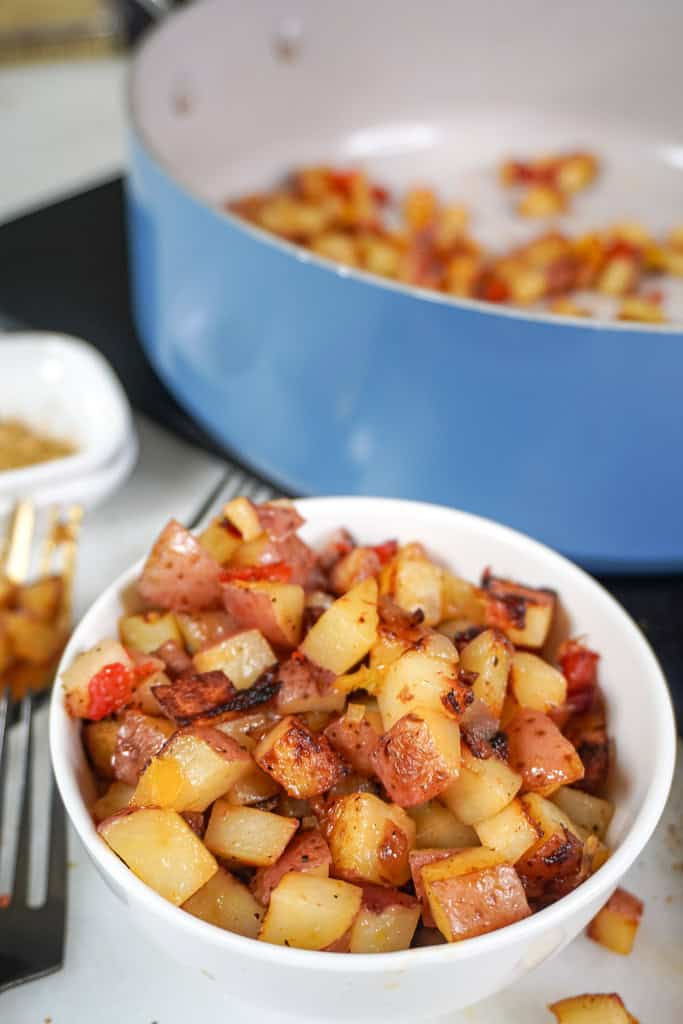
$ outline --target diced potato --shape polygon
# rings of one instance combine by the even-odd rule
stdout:
[[[592,875],[604,865],[609,858],[610,854],[609,848],[600,840],[596,836],[591,834],[584,840],[583,859],[583,866],[586,876]]]
[[[276,663],[277,659],[269,643],[257,628],[238,633],[196,653],[193,659],[197,672],[222,671],[238,690],[247,689],[255,682],[264,671]]]
[[[536,909],[549,905],[574,889],[585,878],[584,847],[578,834],[579,830],[562,811],[549,801],[535,794],[527,794],[520,799],[529,816],[540,829],[541,834],[537,842],[524,852],[516,864],[517,871],[522,879],[528,899]]]
[[[328,877],[331,860],[330,852],[326,842],[318,830],[312,829],[305,831],[301,831],[296,834],[285,851],[275,864],[257,869],[251,883],[251,891],[262,905],[267,906],[273,889],[277,886],[284,875],[291,871],[306,872],[322,877]]]
[[[416,707],[409,714],[398,720],[380,740],[371,756],[375,771],[392,801],[403,807],[415,806],[440,794],[458,776],[460,764],[460,732],[458,724],[441,711]]]
[[[21,610],[5,612],[3,616],[4,626],[9,638],[15,657],[26,661],[33,665],[40,665],[48,662],[59,652],[65,641],[65,634],[56,624],[42,621]]]
[[[528,793],[520,797],[520,801],[531,820],[538,828],[540,838],[547,838],[566,829],[580,838],[582,831],[566,812],[553,801],[551,801],[536,793]]]
[[[182,612],[176,614],[176,621],[182,635],[182,641],[190,654],[194,654],[203,648],[209,646],[234,633],[235,629],[235,623],[231,616],[224,610],[209,610],[198,612],[193,614]]]
[[[295,716],[287,716],[262,738],[253,753],[256,762],[283,787],[290,796],[306,799],[327,791],[339,781],[346,772],[345,766],[325,736],[313,733]]]
[[[384,728],[387,732],[396,722],[417,707],[455,714],[450,695],[454,693],[456,703],[462,691],[462,684],[458,681],[456,664],[431,656],[420,651],[406,651],[390,666],[376,696]]]
[[[338,712],[344,709],[346,694],[336,687],[334,674],[314,663],[297,651],[286,661],[280,664],[278,671],[278,681],[280,685],[275,700],[276,709],[282,714],[304,714],[310,712]]]
[[[357,793],[335,800],[324,820],[323,831],[331,851],[335,874],[348,880],[395,886],[404,885],[411,877],[408,856],[415,843],[415,825],[403,809],[385,802],[371,793]]]
[[[420,557],[410,557],[409,548],[402,548],[396,559],[392,591],[395,603],[410,613],[419,609],[423,612],[425,625],[435,626],[443,618],[443,593],[442,570],[427,559]]]
[[[411,873],[415,894],[421,905],[422,920],[424,927],[431,929],[437,929],[433,918],[422,877],[422,868],[426,865],[449,859],[457,853],[462,852],[460,847],[453,848],[427,848],[410,851],[409,860]]]
[[[553,591],[541,588],[533,588],[488,574],[483,579],[483,590],[487,606],[486,623],[503,631],[516,646],[532,649],[540,649],[544,645],[550,630],[558,598]]]
[[[422,869],[422,879],[435,923],[448,942],[454,942],[486,933],[528,917],[530,912],[521,882],[513,867],[492,851],[480,847],[473,850],[463,850],[449,858],[425,865]]]
[[[171,520],[158,537],[145,563],[137,587],[139,595],[148,606],[183,611],[220,607],[221,595],[219,579],[221,571],[219,564],[199,545],[195,537],[176,520]]]
[[[119,813],[99,823],[98,831],[105,841],[140,879],[165,898],[177,906],[183,904],[217,872],[218,866],[213,856],[178,813],[170,809],[140,808]]]
[[[204,838],[207,848],[217,855],[228,860],[259,867],[274,864],[282,854],[299,826],[298,820],[250,807],[229,804],[226,800],[218,799],[214,804]]]
[[[163,671],[154,671],[144,678],[141,683],[136,686],[133,695],[133,705],[146,715],[157,716],[163,714],[162,708],[154,694],[153,689],[158,686],[171,686],[171,678]]]
[[[175,615],[171,612],[164,613],[152,611],[140,614],[122,617],[119,623],[119,628],[122,644],[147,654],[151,654],[166,643],[172,642],[182,647],[182,637],[176,621]]]
[[[281,791],[279,784],[253,762],[248,772],[237,780],[231,787],[225,798],[231,803],[249,806],[278,795]]]
[[[570,817],[575,824],[581,829],[584,837],[589,834],[594,834],[600,839],[604,839],[613,814],[614,808],[609,801],[567,786],[563,786],[554,793],[552,797],[553,802]]]
[[[273,891],[260,934],[259,939],[270,943],[311,950],[322,950],[341,939],[350,928],[361,906],[362,892],[359,887],[334,879],[318,877],[309,873],[288,872]]]
[[[397,890],[384,887],[365,885],[363,889],[363,897],[360,911],[354,921],[351,930],[349,949],[350,953],[383,953],[404,950],[409,948],[420,917],[420,905],[417,900]]]
[[[94,802],[91,811],[96,824],[126,808],[129,804],[134,792],[134,787],[118,781],[114,781],[103,795]]]
[[[635,938],[643,912],[643,903],[630,893],[618,887],[607,903],[590,922],[587,931],[589,937],[612,951],[622,955],[627,955],[631,953]]]
[[[69,714],[75,717],[87,717],[90,702],[89,685],[92,678],[107,665],[118,663],[130,668],[132,663],[128,654],[118,641],[111,639],[104,639],[92,649],[77,656],[69,668],[62,673],[61,680],[65,695],[65,702]]]
[[[237,580],[222,584],[223,598],[226,609],[244,629],[258,628],[270,642],[280,646],[295,647],[300,639],[305,599],[303,587],[298,584],[263,581],[244,581]]]
[[[341,595],[347,592],[360,582],[369,577],[374,576],[380,571],[381,563],[378,555],[372,548],[364,547],[356,547],[342,557],[333,567],[330,574],[330,581],[335,594]]]
[[[560,731],[552,720],[540,711],[526,708],[518,711],[506,727],[510,765],[521,773],[525,790],[548,796],[564,785],[569,785],[584,777],[584,768],[580,758],[573,745]]]
[[[463,824],[474,825],[497,814],[515,797],[522,784],[522,776],[496,757],[485,759],[475,758],[466,746],[463,746],[460,774],[439,797]]]
[[[246,750],[252,752],[260,740],[280,719],[280,715],[270,707],[265,706],[243,714],[238,714],[217,724],[216,728],[237,741]]]
[[[227,503],[223,509],[224,516],[239,532],[244,541],[251,541],[258,537],[263,531],[256,509],[251,501],[247,497],[239,496]]]
[[[17,607],[43,622],[54,622],[60,609],[64,588],[62,576],[54,575],[45,577],[31,583],[23,584],[17,591]]]
[[[230,525],[224,516],[217,516],[197,537],[199,545],[211,555],[219,564],[224,565],[229,561],[241,544],[241,539],[230,529]]]
[[[415,844],[417,849],[432,848],[447,848],[474,847],[479,843],[477,832],[471,826],[462,824],[449,809],[437,801],[430,801],[407,810],[416,827],[416,840]]]
[[[205,726],[192,726],[175,732],[158,756],[152,760],[140,779],[133,800],[136,805],[170,807],[178,811],[203,811],[216,799],[229,791],[236,782],[251,771],[253,763],[249,753],[242,749],[234,740],[215,729]]]
[[[558,1024],[638,1024],[626,1009],[620,997],[616,994],[586,994],[561,1000],[549,1006],[550,1011],[555,1015]]]
[[[340,598],[321,616],[308,633],[301,647],[302,652],[313,662],[339,675],[346,672],[366,655],[377,638],[378,619],[377,606],[377,582],[373,577],[358,584]]]
[[[540,836],[540,828],[532,821],[520,799],[514,799],[497,814],[476,824],[475,829],[482,845],[492,850],[510,863],[514,863],[532,846],[537,842]]]
[[[96,774],[102,778],[111,780],[114,778],[113,757],[116,746],[119,727],[119,723],[111,719],[107,719],[97,722],[91,722],[84,724],[82,732],[83,742]]]
[[[563,674],[536,655],[523,651],[516,651],[512,659],[510,684],[512,693],[521,707],[530,708],[543,712],[547,712],[563,704],[567,695],[567,682]]]
[[[491,628],[481,633],[468,643],[461,652],[460,663],[464,671],[477,673],[472,688],[474,697],[484,702],[496,719],[500,720],[508,683],[508,678],[512,661],[512,648],[504,635]]]
[[[218,927],[253,939],[257,938],[264,914],[263,908],[257,901],[246,886],[225,869],[219,867],[217,872],[181,907],[190,914]]]
[[[361,775],[371,776],[374,772],[371,756],[382,733],[382,725],[379,713],[368,709],[364,704],[348,703],[345,714],[333,721],[325,730],[325,735],[338,753]]]
[[[119,724],[112,761],[113,773],[116,779],[129,785],[136,786],[141,775],[151,758],[158,754],[174,730],[173,724],[163,717],[145,715],[136,710],[126,710]],[[149,805],[157,803],[152,800]]]

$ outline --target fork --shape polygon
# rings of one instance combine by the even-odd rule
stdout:
[[[35,838],[32,834],[32,814],[34,785],[33,744],[35,696],[29,691],[17,706],[7,688],[0,698],[0,851],[9,846],[7,815],[3,816],[3,801],[13,797],[20,809],[9,891],[0,902],[0,992],[59,970],[63,963],[66,905],[66,827],[64,810],[51,772],[40,783],[47,783],[50,799],[47,884],[43,902],[36,906],[29,902],[31,852]],[[51,565],[61,552],[63,586],[58,618],[59,628],[65,628],[70,619],[76,547],[82,512],[77,506],[67,511],[65,523],[57,509],[51,510],[49,527],[43,542],[40,566],[41,577],[49,576]],[[29,574],[35,527],[35,510],[30,502],[19,502],[15,508],[3,548],[2,562],[5,575],[14,583],[23,583]],[[13,794],[7,752],[11,718],[17,709],[18,716],[17,728],[22,741],[12,774],[19,782]]]

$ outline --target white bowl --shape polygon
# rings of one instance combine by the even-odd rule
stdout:
[[[15,470],[0,471],[0,505],[20,497],[30,496],[38,505],[56,501],[81,500],[80,491],[95,493],[98,487],[75,489],[72,481],[84,480],[92,474],[101,473],[118,478],[117,473],[110,472],[112,466],[131,462],[130,454],[136,447],[130,407],[120,383],[108,363],[97,350],[82,340],[59,334],[21,332],[0,337],[0,416],[20,419],[36,429],[73,442],[78,450],[74,454],[48,462]],[[62,484],[67,496],[62,495]]]
[[[477,579],[483,568],[536,585],[550,585],[559,591],[572,634],[584,634],[601,655],[600,678],[608,703],[610,732],[616,741],[617,761],[611,796],[617,805],[608,840],[615,851],[605,865],[578,889],[550,907],[505,929],[453,945],[442,945],[377,956],[332,955],[271,946],[219,930],[175,908],[137,879],[98,837],[85,804],[91,783],[77,724],[66,715],[59,686],[52,693],[50,744],[57,782],[71,821],[103,878],[126,907],[132,921],[172,956],[205,971],[257,1011],[291,1015],[292,1020],[416,1021],[468,1006],[502,989],[569,943],[604,903],[651,836],[664,807],[672,779],[675,745],[674,719],[666,682],[648,644],[627,614],[595,581],[568,561],[525,536],[484,519],[445,508],[412,502],[367,498],[319,498],[296,502],[307,521],[302,536],[316,545],[339,525],[345,525],[363,542],[376,543],[389,537],[423,541],[432,553],[467,577]],[[79,625],[64,655],[63,664],[107,634],[115,633],[122,589],[141,571],[138,563],[107,588]]]

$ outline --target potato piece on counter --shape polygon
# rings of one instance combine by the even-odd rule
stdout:
[[[553,619],[557,602],[557,595],[550,589],[529,587],[515,582],[497,577],[487,573],[482,580],[482,587],[486,603],[486,621],[488,625],[498,628],[505,633],[515,646],[532,649],[542,649],[548,636]]]
[[[567,682],[563,674],[534,653],[522,651],[516,651],[512,659],[510,682],[511,692],[521,707],[534,709],[546,713],[563,704],[567,696]]]
[[[322,950],[336,943],[346,935],[360,909],[363,891],[357,886],[335,879],[318,877],[309,873],[291,872],[284,876],[272,892],[268,909],[259,936],[260,940],[276,944],[311,950]]]
[[[522,802],[518,799],[514,799],[496,815],[475,824],[475,830],[482,845],[492,850],[510,863],[514,863],[537,842],[541,835],[541,829],[531,818]]]
[[[119,622],[119,630],[122,642],[126,646],[146,654],[151,654],[166,643],[172,642],[182,647],[182,638],[175,615],[171,612],[148,611],[139,614],[122,617]]]
[[[586,994],[561,1000],[549,1006],[550,1011],[554,1014],[558,1024],[638,1024],[637,1020],[627,1011],[622,1000],[615,992],[611,994]]]
[[[473,850],[463,850],[449,858],[425,865],[422,869],[422,879],[432,915],[437,926],[448,942],[454,942],[486,933],[521,920],[531,914],[521,882],[514,868],[492,851],[480,847]]]
[[[228,677],[236,689],[241,690],[249,688],[266,670],[277,663],[277,659],[269,643],[258,629],[250,629],[238,633],[196,653],[192,659],[198,672],[221,671]]]
[[[375,771],[392,801],[403,807],[415,806],[440,794],[459,775],[460,761],[460,732],[458,724],[441,712],[415,707],[410,713],[399,719],[379,741],[370,757]]]
[[[217,855],[227,860],[258,867],[272,865],[279,859],[299,826],[299,820],[250,807],[229,804],[226,800],[218,799],[214,804],[204,838],[207,848]]]
[[[563,786],[552,795],[552,801],[571,818],[574,823],[582,830],[582,837],[592,834],[602,840],[604,839],[614,811],[613,805],[607,800],[568,786]]]
[[[497,630],[487,629],[472,639],[463,649],[460,656],[460,663],[463,670],[477,674],[471,689],[474,698],[483,701],[495,719],[499,722],[506,695],[513,651],[510,643],[504,635]]]
[[[130,670],[132,664],[131,659],[122,645],[114,639],[108,638],[103,640],[91,649],[77,656],[69,667],[61,675],[61,680],[64,691],[67,710],[73,717],[87,717],[90,704],[89,684],[94,676],[107,666],[119,663]]]
[[[277,886],[284,875],[291,871],[307,872],[322,877],[328,877],[331,860],[331,856],[328,845],[319,831],[313,829],[297,833],[291,841],[280,858],[272,866],[259,868],[251,881],[251,891],[263,906],[267,906],[273,889]]]
[[[286,647],[295,647],[300,639],[305,597],[303,588],[298,584],[280,582],[235,580],[221,583],[223,600],[226,609],[244,629],[258,628],[270,643]]]
[[[237,781],[250,772],[253,762],[250,755],[232,739],[216,729],[206,726],[191,726],[175,732],[158,755],[154,757],[141,777],[132,802],[139,806],[154,806],[171,807],[177,811],[204,811],[215,800],[230,790]]]
[[[366,655],[377,639],[378,620],[377,605],[378,593],[377,582],[373,577],[358,584],[331,605],[308,632],[301,646],[302,653],[316,664],[338,675],[345,673]]]
[[[569,785],[583,778],[584,767],[574,746],[560,731],[552,720],[542,712],[528,708],[518,710],[506,727],[508,739],[509,762],[512,768],[521,773],[524,790],[548,797],[562,786]]]
[[[447,787],[440,796],[440,800],[449,808],[462,823],[472,825],[498,814],[516,795],[522,785],[522,776],[496,757],[485,759],[479,759],[474,756],[466,745],[463,745],[459,777]]]
[[[98,832],[111,848],[142,881],[176,906],[183,904],[215,874],[218,868],[214,857],[179,814],[171,809],[141,808],[122,811],[100,822]]]
[[[225,930],[250,938],[257,939],[265,911],[244,884],[224,868],[219,867],[217,872],[192,896],[182,905],[182,909],[196,917]]]
[[[346,767],[325,736],[311,732],[300,719],[288,715],[263,737],[253,752],[254,758],[261,768],[274,778],[290,796],[306,799],[329,790],[347,773]]]
[[[590,938],[614,952],[623,955],[629,955],[632,950],[636,934],[639,927],[644,907],[643,902],[624,889],[617,888],[606,904],[593,919],[588,926],[587,933]]]
[[[395,889],[372,885],[364,885],[361,908],[352,925],[348,950],[352,953],[384,953],[404,950],[409,948],[420,917],[420,905],[418,900]]]
[[[479,841],[475,829],[458,821],[454,814],[436,799],[423,804],[409,808],[407,812],[416,825],[416,849],[475,847]]]
[[[361,792],[336,799],[323,820],[322,829],[331,851],[335,874],[350,881],[367,882],[392,886],[402,886],[410,879],[409,853],[415,843],[415,824],[402,808],[385,802],[373,794]]]
[[[134,787],[118,781],[114,781],[103,795],[98,798],[92,806],[91,811],[96,824],[127,808],[134,793]]]
[[[104,779],[113,780],[114,774],[113,759],[120,723],[111,719],[105,719],[97,722],[85,722],[82,728],[82,739],[92,765],[97,775]]]

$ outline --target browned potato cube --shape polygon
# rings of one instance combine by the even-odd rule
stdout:
[[[370,882],[383,885],[402,886],[411,877],[408,856],[415,843],[415,825],[403,809],[385,802],[371,793],[360,792],[336,799],[326,815],[322,825],[332,856],[335,874],[351,881]]]
[[[527,708],[519,710],[508,724],[506,730],[508,738],[509,763],[513,769],[521,773],[524,790],[536,792],[546,797],[564,785],[570,785],[583,777],[584,769],[580,757],[572,744],[560,731],[552,720],[542,712]]]
[[[375,772],[371,756],[378,743],[382,732],[381,720],[378,712],[370,712],[365,705],[352,703],[347,705],[345,714],[331,723],[325,730],[325,735],[338,753],[361,775],[370,776]]]
[[[532,819],[523,803],[515,798],[497,814],[476,824],[475,829],[482,845],[492,850],[510,863],[514,863],[532,846],[537,842],[541,834],[540,828]]]
[[[450,651],[451,658],[438,657],[423,650],[408,650],[390,664],[378,689],[377,698],[384,730],[388,731],[400,719],[413,710],[425,708],[449,714],[454,718],[461,716],[472,696],[468,689],[458,679],[458,657],[454,647],[446,637],[438,637]]]
[[[448,942],[454,942],[486,933],[513,923],[531,914],[521,882],[514,868],[492,851],[478,848],[460,852],[447,859],[437,861],[422,868],[422,879],[435,923]]]
[[[363,893],[361,908],[351,927],[349,949],[350,953],[382,953],[399,951],[409,948],[420,916],[420,905],[418,900],[397,890],[386,887],[366,884],[362,887]]]
[[[500,721],[507,689],[513,651],[510,643],[502,633],[493,629],[487,629],[472,639],[462,650],[460,658],[461,669],[477,674],[471,689],[474,697],[482,701],[490,711],[495,721]]]
[[[250,807],[229,804],[220,798],[214,804],[204,838],[207,848],[217,855],[228,860],[257,867],[272,865],[279,859],[299,826],[298,820]]]
[[[296,651],[289,659],[279,665],[277,678],[279,687],[275,700],[276,708],[281,715],[302,714],[313,712],[338,712],[343,710],[346,698],[345,694],[335,686],[335,675],[306,658],[300,651]]]
[[[313,662],[338,675],[345,673],[365,656],[377,639],[378,620],[377,605],[378,592],[375,578],[368,578],[355,586],[332,604],[309,630],[301,646],[302,653]]]
[[[441,712],[416,707],[412,712],[399,719],[381,739],[370,757],[376,773],[392,801],[403,807],[415,806],[440,794],[459,775],[460,759],[460,732],[458,724]]]
[[[217,872],[188,900],[183,904],[183,909],[194,916],[223,929],[254,939],[258,936],[264,914],[263,909],[245,885],[223,868],[219,867]]]
[[[530,587],[486,573],[482,581],[482,586],[487,607],[486,620],[488,624],[503,631],[516,646],[534,649],[542,648],[547,638],[554,615],[558,597],[552,590]]]
[[[236,628],[234,619],[224,610],[209,610],[192,613],[182,612],[176,613],[176,621],[182,636],[182,641],[187,651],[193,654],[205,647],[209,646],[234,633]]]
[[[515,865],[530,904],[536,909],[548,906],[576,888],[584,878],[583,869],[583,844],[576,834],[566,828],[540,839],[524,853]]]
[[[269,905],[259,937],[260,941],[306,949],[323,950],[338,942],[348,932],[361,906],[362,892],[360,888],[342,881],[300,872],[286,873],[272,893]]]
[[[607,903],[590,923],[586,931],[589,937],[612,951],[624,955],[630,955],[643,912],[643,903],[625,889],[617,888]]]
[[[248,689],[267,669],[276,663],[277,659],[269,643],[258,629],[250,629],[238,633],[198,652],[193,657],[194,664],[198,672],[221,671],[228,677],[237,690]]]
[[[119,723],[111,719],[106,719],[101,721],[85,723],[82,732],[82,739],[92,765],[97,775],[104,779],[114,780],[114,769],[113,760],[119,728]]]
[[[138,877],[166,899],[178,906],[184,903],[216,873],[218,866],[213,856],[178,813],[169,809],[139,808],[121,812],[101,822],[97,830],[106,842]]]
[[[521,707],[534,709],[546,713],[563,704],[567,696],[567,682],[563,674],[534,653],[522,651],[516,651],[512,659],[510,685],[512,694]]]
[[[342,778],[347,769],[325,736],[311,732],[299,718],[287,716],[265,735],[252,754],[258,764],[282,786],[290,796],[306,799],[329,790]]]
[[[585,994],[579,996],[563,999],[549,1006],[550,1011],[555,1015],[558,1024],[638,1024],[635,1018],[627,1011],[621,998],[616,994]]]
[[[58,653],[66,638],[64,631],[55,624],[37,619],[27,612],[19,610],[5,613],[3,619],[15,658],[24,660],[32,664],[40,665],[48,662]]]

